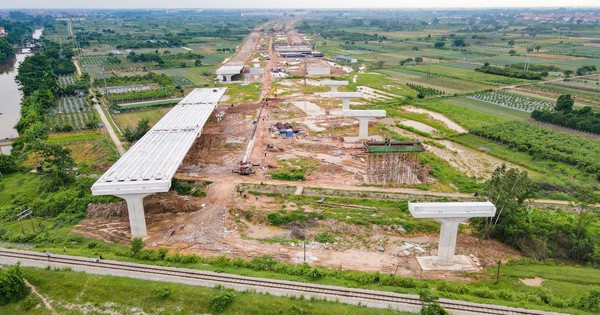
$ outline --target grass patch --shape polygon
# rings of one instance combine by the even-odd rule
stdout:
[[[512,120],[525,121],[530,118],[530,113],[496,105],[489,103],[468,98],[464,96],[459,96],[461,97],[452,98],[444,100],[444,102],[453,105],[474,110],[499,117]]]
[[[146,313],[163,313],[158,310],[178,310],[177,314],[193,314],[218,312],[224,314],[399,314],[393,310],[375,309],[313,299],[289,298],[249,292],[234,292],[217,288],[202,287],[175,283],[168,283],[112,276],[95,275],[59,270],[48,270],[32,268],[23,268],[27,279],[35,286],[40,293],[51,300],[56,311],[61,314],[79,313],[83,309],[91,309],[93,313],[113,312],[126,314],[142,311]],[[43,306],[36,308],[40,302],[36,297],[33,301],[24,300],[20,302],[0,307],[2,314],[47,314]],[[157,299],[157,292],[166,292],[170,293]],[[62,284],[58,290],[56,283]]]
[[[279,160],[278,163],[280,167],[270,173],[272,178],[274,179],[290,181],[302,181],[306,179],[306,174],[313,171],[318,163],[318,161],[306,159],[295,159]]]
[[[135,128],[140,120],[145,119],[149,120],[149,125],[152,126],[158,122],[171,108],[160,108],[158,109],[144,110],[140,111],[130,112],[115,114],[113,116],[116,122],[123,131],[126,128]]]
[[[258,83],[252,83],[245,85],[239,84],[235,84],[223,85],[228,88],[226,93],[230,98],[225,102],[232,103],[250,103],[258,101],[260,98],[261,88],[262,84]]]

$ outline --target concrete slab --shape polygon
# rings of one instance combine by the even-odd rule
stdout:
[[[384,141],[384,139],[382,136],[376,135],[372,135],[374,136],[370,136],[366,139],[362,139],[359,137],[344,137],[344,142],[350,143],[354,143],[368,141]]]
[[[423,271],[474,271],[478,269],[476,268],[468,257],[464,255],[454,255],[454,263],[449,265],[438,264],[438,256],[430,256],[416,257]]]

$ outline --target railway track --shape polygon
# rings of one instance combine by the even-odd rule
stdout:
[[[106,260],[97,262],[89,258],[51,254],[49,258],[44,253],[7,249],[0,249],[0,263],[15,263],[19,261],[25,266],[43,267],[49,265],[69,267],[74,270],[128,277],[133,277],[140,274],[151,276],[146,279],[185,283],[190,284],[208,286],[219,284],[228,287],[232,287],[239,290],[250,289],[275,295],[303,295],[314,296],[342,302],[356,304],[360,302],[364,305],[383,308],[391,307],[397,309],[407,311],[418,311],[422,305],[419,296],[382,291],[369,290],[330,286],[271,279],[257,278],[197,270],[147,265]],[[440,299],[439,303],[454,314],[520,314],[527,315],[558,314],[540,311],[494,305],[481,304],[447,299]],[[176,281],[175,277],[186,281]]]

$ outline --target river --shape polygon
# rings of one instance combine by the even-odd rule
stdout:
[[[14,128],[20,117],[20,105],[22,94],[15,81],[15,77],[17,74],[18,66],[25,58],[27,54],[18,53],[14,59],[0,66],[0,123],[0,141],[7,138],[13,138],[18,136],[17,132]],[[33,34],[33,38],[39,39],[42,34],[43,29],[36,29]],[[0,151],[5,154],[8,153],[9,147],[0,147]]]

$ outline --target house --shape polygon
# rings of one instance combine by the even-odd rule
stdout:
[[[335,58],[334,56],[334,61],[338,62],[351,63],[357,63],[357,59],[355,58],[350,57],[346,56],[336,56]]]
[[[4,37],[8,35],[8,34],[5,29],[4,27],[0,27],[0,37]]]

